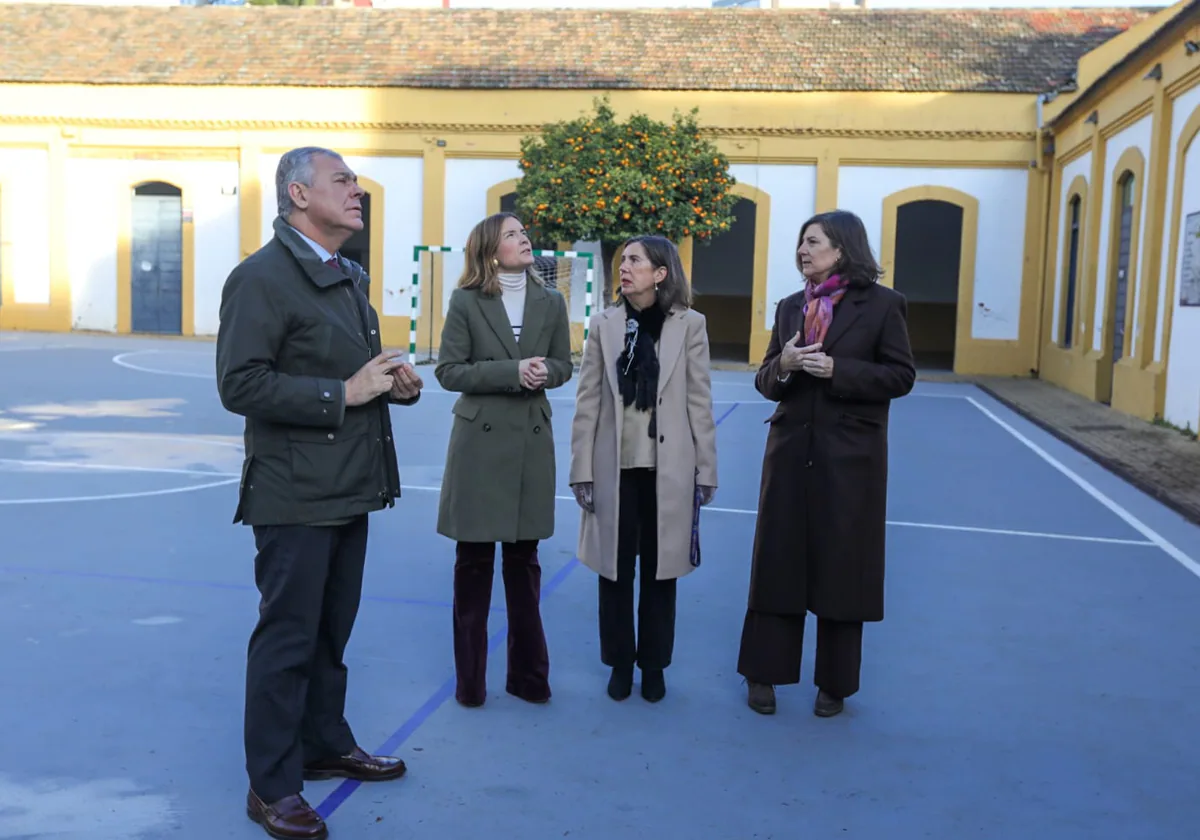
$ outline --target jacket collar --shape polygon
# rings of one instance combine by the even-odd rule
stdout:
[[[549,292],[540,284],[527,279],[521,329],[521,341],[519,345],[513,334],[513,327],[509,320],[501,295],[487,296],[482,294],[478,294],[478,304],[487,322],[512,359],[522,359],[522,352],[531,349],[545,322],[550,300]]]
[[[325,263],[299,233],[299,232],[278,215],[273,222],[273,229],[278,240],[292,254],[311,281],[320,288],[326,288],[337,284],[347,279],[349,275],[342,260],[338,258],[339,268],[334,268]]]

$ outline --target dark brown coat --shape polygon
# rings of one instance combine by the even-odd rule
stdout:
[[[883,619],[889,402],[911,392],[916,374],[906,324],[905,297],[886,286],[877,285],[848,290],[836,309],[822,349],[834,359],[832,379],[823,379],[795,370],[786,383],[779,382],[779,357],[783,345],[803,326],[803,291],[781,300],[767,351],[755,381],[760,394],[780,405],[767,421],[770,426],[764,457],[749,600],[750,609],[768,613],[801,615],[808,611],[825,618],[848,621],[878,621]]]

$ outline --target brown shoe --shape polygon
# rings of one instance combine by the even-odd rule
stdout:
[[[764,715],[773,715],[776,711],[776,696],[772,685],[748,682],[748,705],[755,711]]]
[[[406,766],[402,759],[391,757],[370,755],[357,746],[349,755],[313,762],[304,767],[304,776],[305,780],[322,780],[337,777],[366,782],[385,781],[399,778],[405,774]]]
[[[814,705],[814,714],[820,717],[832,717],[842,712],[844,707],[843,700],[825,692],[826,691],[820,690],[816,698]]]
[[[247,813],[250,819],[263,826],[269,836],[283,840],[322,840],[328,836],[327,828],[321,817],[305,800],[301,795],[291,795],[270,804],[266,803],[251,790],[247,797]]]

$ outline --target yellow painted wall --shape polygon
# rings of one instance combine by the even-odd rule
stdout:
[[[423,244],[444,245],[445,175],[447,158],[515,158],[521,138],[545,123],[588,111],[597,91],[440,91],[434,90],[124,87],[0,85],[0,143],[45,143],[61,161],[78,154],[170,161],[173,156],[212,154],[239,161],[240,254],[243,258],[258,247],[262,202],[272,201],[272,185],[259,183],[258,160],[265,151],[310,144],[329,146],[349,155],[420,155],[423,177],[420,193]],[[1029,166],[1037,161],[1036,102],[1030,95],[922,93],[757,93],[616,91],[609,98],[618,114],[637,110],[667,120],[675,110],[698,106],[704,127],[734,163],[792,163],[816,166],[816,210],[835,207],[839,167],[853,165],[972,168]],[[748,312],[728,306],[711,313],[715,341],[751,318],[750,362],[760,359],[769,335],[760,325],[767,319],[765,242],[770,219],[770,196],[746,186],[745,195],[760,204],[754,294]],[[955,330],[967,349],[957,358],[960,372],[1022,373],[1036,355],[1036,305],[1022,308],[1021,339],[996,350],[988,342],[971,352],[969,297]],[[70,283],[61,257],[56,257],[53,304],[42,308],[3,307],[4,328],[67,330],[71,323]],[[409,318],[385,318],[384,341],[393,346],[408,346]],[[1022,285],[1022,300],[1035,300],[1039,277],[1028,271],[1011,281]],[[65,252],[61,194],[51,217],[54,241]],[[1026,265],[1036,265],[1040,247],[1037,227],[1026,241]],[[427,346],[437,329],[420,319],[418,344]],[[433,305],[429,284],[422,284],[422,312]],[[0,247],[0,259],[10,260],[11,242]],[[388,254],[388,264],[408,260],[406,254]],[[372,226],[386,224],[379,212]]]

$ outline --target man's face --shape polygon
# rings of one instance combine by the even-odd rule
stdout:
[[[355,232],[364,229],[361,200],[365,190],[358,186],[356,174],[341,160],[325,155],[317,155],[313,161],[314,170],[312,187],[308,187],[295,183],[290,186],[294,202],[315,226],[331,231],[344,231]]]

